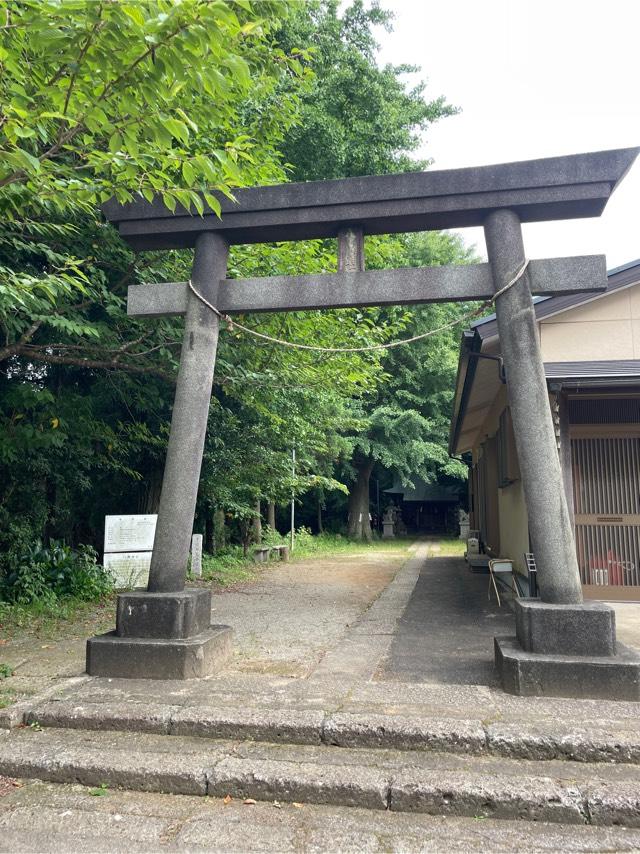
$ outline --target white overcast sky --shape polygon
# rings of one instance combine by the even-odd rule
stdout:
[[[395,12],[394,31],[390,35],[379,29],[380,62],[421,65],[421,78],[428,80],[427,98],[444,94],[449,102],[461,108],[461,114],[441,121],[429,130],[420,154],[434,159],[433,169],[445,169],[640,145],[640,0],[413,0],[382,0],[382,6]],[[614,194],[600,218],[524,225],[526,252],[531,258],[606,252],[609,269],[640,257],[640,157]],[[484,254],[484,241],[481,229],[466,229],[461,233]]]

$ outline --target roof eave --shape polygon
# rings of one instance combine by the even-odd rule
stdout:
[[[450,425],[449,445],[448,449],[451,456],[455,455],[462,422],[473,383],[478,360],[471,355],[480,351],[482,346],[482,340],[477,331],[465,330],[461,335],[460,353],[456,381],[453,414]]]

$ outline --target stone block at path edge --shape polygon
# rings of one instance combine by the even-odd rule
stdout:
[[[559,655],[547,653],[534,653],[523,650],[516,637],[496,637],[494,641],[496,667],[503,689],[508,693],[524,696],[545,696],[640,701],[640,653],[619,643],[615,656]]]

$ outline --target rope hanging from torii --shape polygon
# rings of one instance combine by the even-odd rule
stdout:
[[[384,350],[406,345],[428,338],[468,321],[476,318],[488,308],[495,304],[496,300],[511,288],[522,278],[529,264],[529,259],[525,259],[522,265],[505,286],[495,293],[491,299],[484,302],[479,308],[433,330],[408,338],[387,343],[353,348],[347,347],[323,347],[315,345],[308,345],[289,341],[261,333],[237,322],[227,314],[221,312],[204,297],[195,287],[191,279],[188,280],[188,286],[192,293],[207,307],[228,324],[230,330],[236,328],[259,339],[286,347],[303,350],[327,353],[353,353]]]

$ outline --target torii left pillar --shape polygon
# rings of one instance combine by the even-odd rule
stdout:
[[[178,679],[205,677],[219,670],[230,657],[232,633],[230,626],[211,626],[211,590],[202,588],[184,588],[214,373],[219,323],[219,318],[189,290],[183,340],[159,510],[147,591],[123,593],[118,596],[115,631],[87,641],[87,672],[91,675],[112,677]],[[191,278],[196,289],[212,304],[216,304],[219,284],[226,276],[228,245],[220,235],[209,232],[197,237]]]

